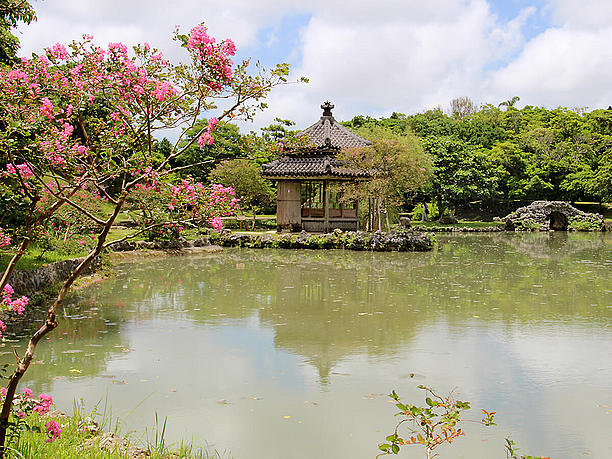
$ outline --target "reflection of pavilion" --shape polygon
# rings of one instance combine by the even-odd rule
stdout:
[[[275,335],[274,340],[275,346],[303,357],[305,361],[316,368],[322,384],[326,384],[335,367],[349,356],[366,353],[377,354],[386,354],[411,338],[416,325],[423,320],[422,313],[415,312],[404,304],[393,304],[400,287],[396,292],[378,278],[397,274],[397,266],[376,267],[363,260],[358,269],[353,266],[340,266],[336,263],[288,263],[276,269],[276,300],[270,306],[260,311],[262,321],[274,324]]]
[[[308,142],[309,146],[287,151],[284,157],[263,166],[262,175],[278,182],[277,205],[277,230],[288,229],[295,231],[327,232],[336,228],[347,230],[359,230],[359,214],[357,202],[348,204],[340,202],[339,197],[332,189],[332,184],[363,179],[367,177],[367,172],[360,170],[347,168],[335,157],[341,149],[362,147],[370,145],[369,141],[354,134],[335,120],[332,114],[333,105],[329,101],[322,104],[323,114],[319,121],[300,133]]]

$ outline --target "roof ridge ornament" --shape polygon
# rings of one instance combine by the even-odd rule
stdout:
[[[321,109],[323,109],[323,117],[333,117],[332,113],[332,109],[336,108],[335,107],[330,101],[326,101],[321,105]]]

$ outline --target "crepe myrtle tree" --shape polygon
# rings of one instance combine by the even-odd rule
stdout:
[[[0,156],[1,178],[28,205],[24,224],[11,233],[2,232],[2,245],[12,244],[13,254],[0,278],[1,306],[12,308],[15,300],[8,282],[16,264],[50,218],[60,209],[67,206],[89,219],[95,226],[93,247],[62,286],[43,323],[31,337],[23,355],[17,355],[17,364],[6,388],[7,394],[0,415],[0,458],[4,451],[6,430],[14,395],[19,382],[31,363],[38,342],[57,326],[57,312],[74,282],[106,248],[136,234],[113,241],[107,241],[109,231],[132,193],[144,190],[165,192],[168,185],[174,202],[170,214],[171,221],[155,221],[139,230],[187,221],[212,224],[218,213],[229,212],[229,207],[219,208],[219,202],[232,202],[219,189],[206,191],[202,185],[185,181],[173,186],[167,179],[178,170],[173,161],[194,143],[209,145],[213,143],[215,127],[220,120],[236,118],[251,119],[259,109],[265,108],[264,98],[272,88],[288,82],[289,65],[281,64],[268,71],[258,67],[251,72],[248,60],[236,65],[231,60],[236,51],[232,40],[215,41],[202,23],[184,35],[177,29],[174,36],[189,56],[188,62],[175,64],[165,59],[158,50],[145,43],[134,47],[132,52],[122,43],[111,43],[105,48],[95,45],[92,37],[88,36],[67,46],[57,44],[47,49],[45,53],[0,69]],[[182,133],[193,127],[201,113],[207,113],[208,122],[186,144],[181,134],[161,163],[153,148],[157,130],[182,127]],[[110,212],[94,213],[73,198],[79,191],[85,189],[96,193],[109,204]]]

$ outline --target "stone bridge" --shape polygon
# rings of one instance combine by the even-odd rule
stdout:
[[[532,204],[518,209],[514,212],[501,219],[506,223],[506,230],[538,230],[542,231],[555,230],[566,231],[570,230],[595,231],[601,231],[605,229],[603,216],[599,214],[589,213],[581,211],[572,206],[568,202],[560,201],[534,201]]]

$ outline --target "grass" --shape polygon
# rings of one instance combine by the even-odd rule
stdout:
[[[87,250],[48,250],[36,245],[32,245],[18,262],[16,269],[25,270],[32,270],[51,263],[68,259],[81,257],[87,254]],[[4,253],[0,253],[0,271],[4,270],[8,264],[12,256],[11,254]]]
[[[71,417],[63,416],[43,416],[31,415],[29,419],[31,427],[36,426],[40,428],[42,432],[46,431],[46,422],[55,421],[59,423],[62,430],[61,437],[50,443],[45,442],[46,434],[29,431],[22,432],[17,449],[19,451],[8,457],[39,459],[91,459],[126,459],[131,457],[129,453],[117,449],[113,450],[100,450],[99,443],[103,435],[92,433],[85,427],[94,425],[91,417],[83,417],[78,413]],[[132,442],[128,436],[126,439],[130,445],[147,450],[149,452],[147,456],[154,459],[223,459],[230,458],[229,454],[197,447],[190,443],[181,442],[176,446],[166,444],[165,438],[165,420],[160,430],[156,419],[156,423],[153,429],[155,439],[151,442]],[[107,422],[101,422],[101,429]],[[114,428],[118,428],[117,422]]]

